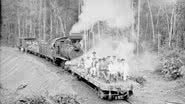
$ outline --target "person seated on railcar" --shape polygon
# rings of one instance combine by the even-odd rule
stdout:
[[[84,69],[85,65],[84,57],[83,59],[82,57],[78,65],[78,68]]]
[[[99,70],[102,77],[106,82],[107,83],[111,82],[109,81],[108,70],[108,66],[106,62],[106,58],[103,58],[102,61],[101,65],[100,70]]]

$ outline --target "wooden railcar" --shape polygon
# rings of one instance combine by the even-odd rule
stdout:
[[[107,83],[104,81],[96,77],[92,77],[91,75],[88,75],[86,71],[74,65],[72,66],[68,65],[70,66],[67,66],[67,70],[71,72],[75,75],[77,75],[78,78],[81,79],[85,80],[88,84],[90,84],[97,93],[98,96],[103,99],[110,99],[108,100],[117,99],[127,99],[131,96],[133,95],[133,88],[132,81],[128,80],[124,81],[120,81],[116,82]]]
[[[35,41],[36,43],[36,38],[30,38],[22,37],[18,39],[17,46],[19,50],[26,51],[26,52],[30,50],[28,49],[32,48],[30,47]]]

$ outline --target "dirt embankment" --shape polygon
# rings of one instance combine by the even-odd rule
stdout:
[[[67,75],[68,74],[60,76],[55,72],[50,69],[54,69],[58,70],[59,68],[51,66],[49,67],[44,63],[39,61],[35,58],[30,56],[29,55],[18,52],[18,50],[10,48],[5,47],[1,47],[1,52],[0,50],[1,55],[0,70],[0,78],[1,86],[3,90],[1,90],[1,96],[4,100],[4,102],[10,101],[9,97],[13,99],[10,100],[17,100],[15,99],[19,96],[17,95],[24,96],[41,95],[45,96],[49,91],[49,95],[64,94],[76,95],[75,94],[75,92],[69,82],[73,79],[71,76]],[[60,72],[60,71],[61,70],[57,71]]]

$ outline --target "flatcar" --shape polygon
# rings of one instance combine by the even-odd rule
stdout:
[[[107,83],[103,81],[97,77],[92,77],[92,76],[87,74],[87,70],[83,70],[74,65],[70,65],[66,66],[67,70],[71,72],[72,72],[72,74],[77,76],[77,78],[81,79],[88,83],[95,91],[96,92],[97,92],[98,97],[102,99],[106,99],[110,100],[117,99],[125,99],[125,100],[129,99],[129,97],[133,95],[133,84],[131,80],[120,81],[116,82]]]

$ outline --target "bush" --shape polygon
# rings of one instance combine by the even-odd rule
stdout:
[[[52,97],[53,101],[57,104],[80,104],[76,99],[74,96],[64,95],[56,95]]]
[[[52,104],[50,103],[59,104],[80,104],[75,98],[75,97],[67,95],[65,95],[61,94],[61,95],[50,96],[49,100],[51,101],[49,103],[48,101],[45,97],[41,96],[28,97],[24,97],[17,100],[15,104]]]
[[[184,63],[183,59],[185,58],[181,57],[184,55],[179,52],[181,51],[177,52],[179,51],[171,51],[173,52],[169,52],[168,54],[162,56],[161,59],[161,65],[158,67],[157,72],[158,72],[163,75],[166,79],[171,80],[176,80],[176,79],[184,76],[184,71],[185,69],[182,67],[184,67]]]
[[[46,101],[45,97],[41,96],[37,96],[33,97],[29,97],[31,98],[25,97],[20,99],[16,101],[16,104],[50,104],[50,103]]]

